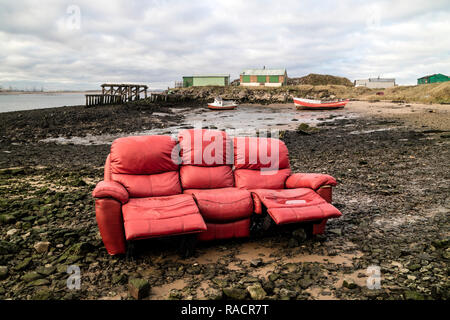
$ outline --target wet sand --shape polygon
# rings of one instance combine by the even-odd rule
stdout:
[[[395,119],[404,122],[408,125],[418,128],[426,128],[445,131],[450,131],[450,104],[429,104],[411,103],[375,102],[370,102],[352,101],[347,106],[348,111],[371,116]]]
[[[140,241],[134,262],[108,256],[103,247],[95,221],[94,202],[90,195],[96,183],[102,179],[104,161],[109,150],[108,138],[101,144],[95,144],[105,136],[126,135],[151,130],[167,130],[172,127],[189,127],[188,114],[201,118],[205,111],[198,105],[166,104],[151,108],[145,105],[91,109],[71,108],[0,114],[0,266],[7,266],[6,278],[0,280],[0,298],[24,299],[39,298],[64,299],[129,299],[127,284],[129,278],[142,278],[148,280],[152,288],[148,299],[203,299],[224,298],[223,288],[233,287],[245,293],[248,286],[259,283],[271,299],[448,299],[449,286],[447,274],[449,258],[449,173],[447,164],[449,156],[449,106],[351,101],[345,109],[332,112],[297,112],[292,105],[247,105],[242,108],[258,125],[286,129],[282,137],[289,149],[292,169],[297,172],[322,172],[334,175],[340,183],[334,192],[334,203],[343,213],[342,218],[329,221],[325,235],[301,240],[292,231],[301,226],[270,229],[266,234],[249,239],[233,240],[199,244],[195,257],[181,259],[177,253],[178,243],[176,239],[157,239]],[[82,274],[82,289],[74,292],[66,288],[66,267],[71,264],[79,264]],[[367,288],[367,266],[380,266],[382,288],[374,290]],[[85,137],[91,135],[92,144],[42,142],[49,138]],[[33,246],[39,241],[50,241],[48,253],[37,253]],[[295,130],[302,121],[318,128],[308,134]],[[225,116],[209,114],[205,126],[218,126],[209,119]]]

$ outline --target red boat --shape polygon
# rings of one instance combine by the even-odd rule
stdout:
[[[321,100],[316,100],[297,98],[293,98],[295,106],[299,109],[319,110],[334,109],[343,108],[349,101],[349,99],[344,100],[340,101],[324,102],[319,101]]]

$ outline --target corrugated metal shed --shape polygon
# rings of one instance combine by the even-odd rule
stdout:
[[[189,77],[230,77],[230,75],[228,74],[194,74]]]
[[[417,83],[419,84],[436,83],[450,81],[450,77],[447,76],[439,73],[440,74],[434,74],[425,76],[417,79]]]
[[[225,86],[229,85],[230,81],[230,75],[228,74],[195,74],[191,76],[183,76],[183,87],[200,86]]]
[[[266,76],[280,76],[285,75],[286,71],[286,69],[247,69],[249,70],[245,70],[240,74],[243,75],[250,75],[259,76],[257,75]]]

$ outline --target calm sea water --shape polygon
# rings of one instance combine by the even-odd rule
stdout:
[[[0,94],[0,112],[19,111],[23,110],[40,109],[44,108],[68,106],[79,105],[85,105],[85,93],[46,93],[44,94]]]

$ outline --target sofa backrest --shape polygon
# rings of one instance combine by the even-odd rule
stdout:
[[[105,174],[109,171],[110,179],[121,183],[127,190],[131,197],[141,197],[164,196],[177,194],[181,193],[181,188],[179,180],[179,166],[176,162],[176,156],[179,149],[176,146],[177,142],[169,136],[161,135],[153,135],[151,136],[134,136],[116,139],[112,144],[109,159],[109,169],[105,168]]]
[[[285,181],[291,172],[290,168],[288,150],[284,142],[278,139],[269,138],[247,137],[236,137],[234,140],[234,174],[236,187],[248,189],[283,189],[285,186]]]
[[[234,186],[234,181],[232,169],[233,161],[233,154],[232,140],[224,131],[200,129],[190,129],[181,131],[178,136],[180,147],[181,164],[180,173],[181,182],[183,189],[206,189],[232,187]]]

